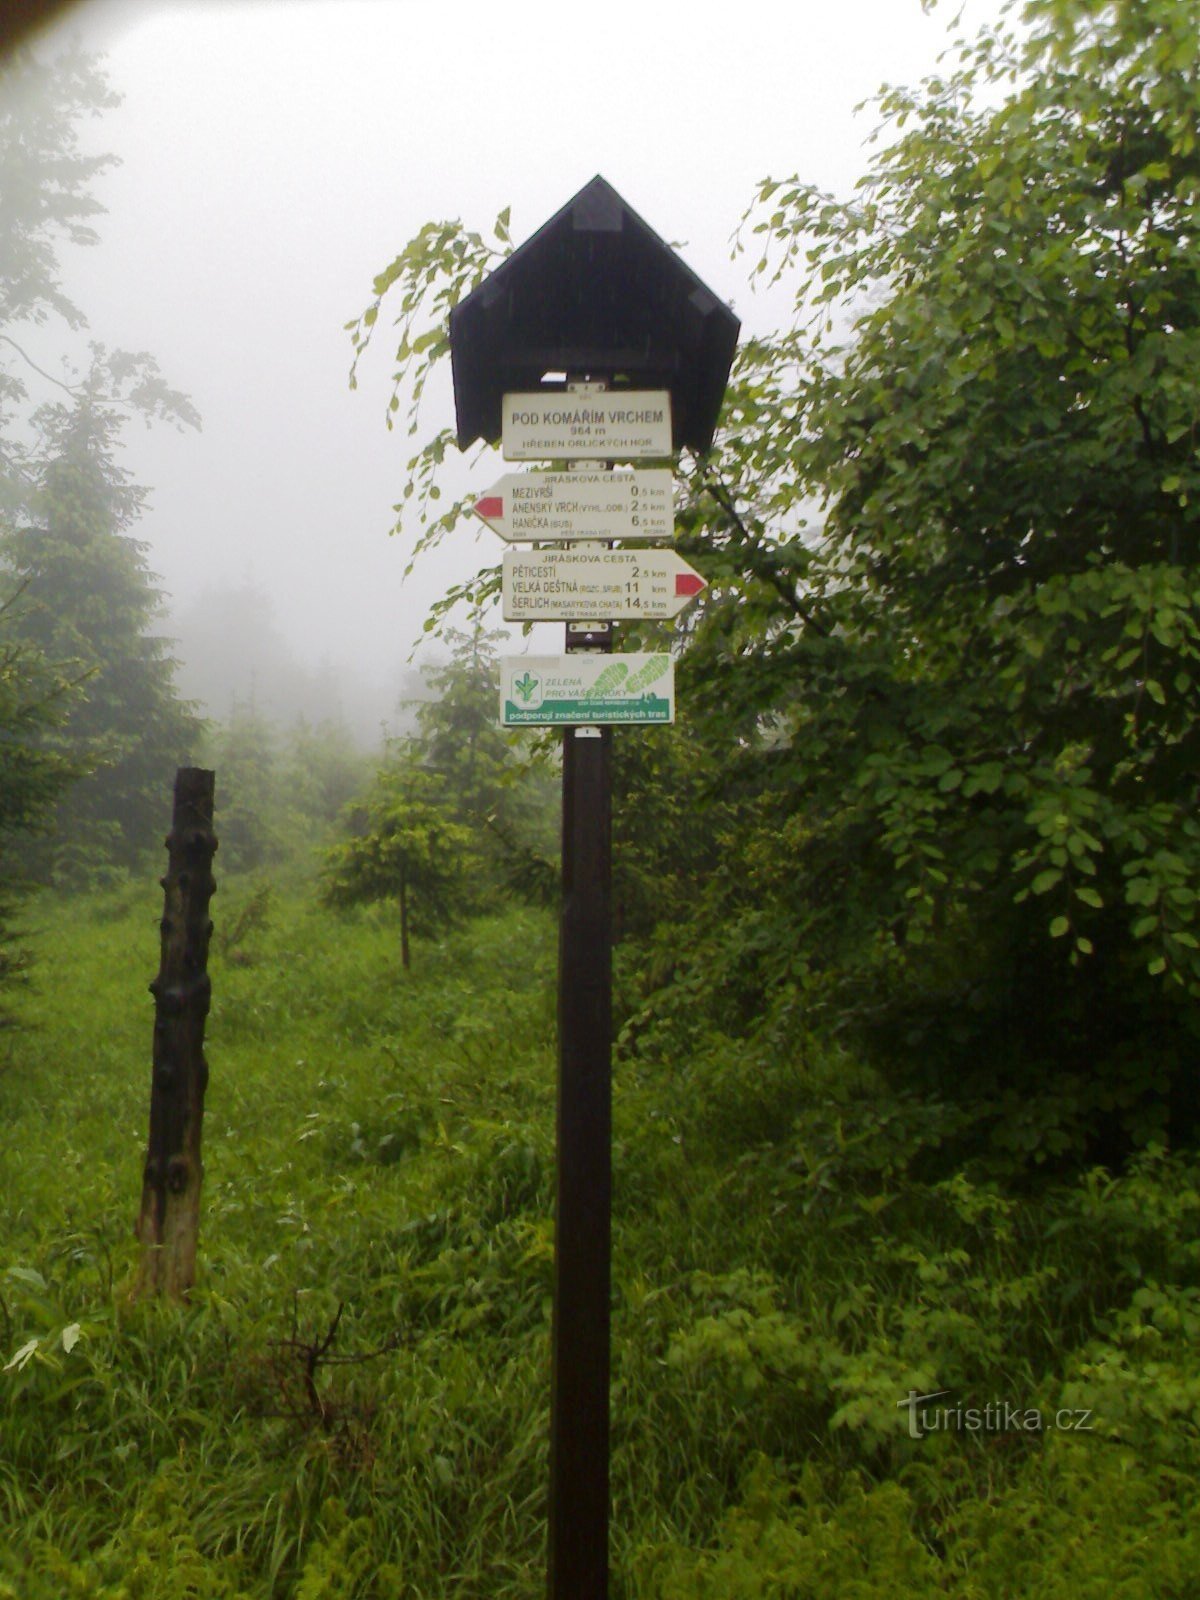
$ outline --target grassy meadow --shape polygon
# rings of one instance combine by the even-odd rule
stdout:
[[[411,972],[400,969],[397,918],[387,906],[331,914],[303,881],[280,887],[222,878],[216,899],[200,1275],[186,1307],[129,1300],[146,1118],[160,893],[149,884],[36,903],[25,917],[33,973],[0,1040],[0,1588],[2,1600],[319,1597],[531,1599],[544,1593],[553,1168],[555,927],[549,914],[515,909],[415,947]],[[667,1019],[629,1029],[618,1051],[615,1089],[612,1595],[627,1600],[955,1597],[1134,1600],[1197,1594],[1200,1262],[1198,1174],[1186,1159],[1154,1150],[1120,1178],[1098,1171],[1012,1193],[942,1159],[937,1119],[925,1105],[891,1096],[829,1044],[735,1043]],[[904,1402],[942,1390],[942,1414]]]

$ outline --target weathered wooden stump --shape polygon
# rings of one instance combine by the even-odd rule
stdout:
[[[208,1072],[202,1045],[211,989],[207,961],[210,934],[209,903],[216,886],[211,869],[217,841],[213,831],[214,773],[199,768],[181,768],[176,772],[172,829],[167,838],[168,872],[161,881],[164,891],[160,970],[149,988],[155,999],[149,1134],[136,1234],[143,1248],[135,1294],[185,1298],[194,1282],[202,1175],[201,1148],[203,1108]]]

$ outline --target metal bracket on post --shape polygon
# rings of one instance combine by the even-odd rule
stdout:
[[[612,622],[592,621],[566,623],[565,647],[568,654],[580,651],[599,653],[610,651],[612,647],[613,627]]]

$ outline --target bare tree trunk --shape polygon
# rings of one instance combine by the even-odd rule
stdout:
[[[215,886],[210,867],[217,842],[213,833],[214,773],[183,767],[176,772],[172,829],[167,839],[168,873],[161,881],[164,889],[160,972],[150,987],[156,1003],[148,1149],[144,1168],[141,1208],[135,1230],[143,1249],[135,1294],[185,1298],[194,1281],[202,1174],[201,1147],[203,1105],[208,1073],[202,1046],[211,988],[206,968],[210,934],[209,901]]]

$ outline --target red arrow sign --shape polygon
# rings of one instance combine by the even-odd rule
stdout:
[[[639,469],[617,472],[604,470],[568,472],[507,473],[473,502],[473,512],[508,542],[552,543],[582,541],[636,540],[640,542],[668,542],[674,531],[672,475],[668,469]]]
[[[672,550],[640,549],[542,549],[534,551],[506,551],[502,571],[503,616],[507,620],[557,620],[670,618],[678,615],[706,586],[705,579]]]

